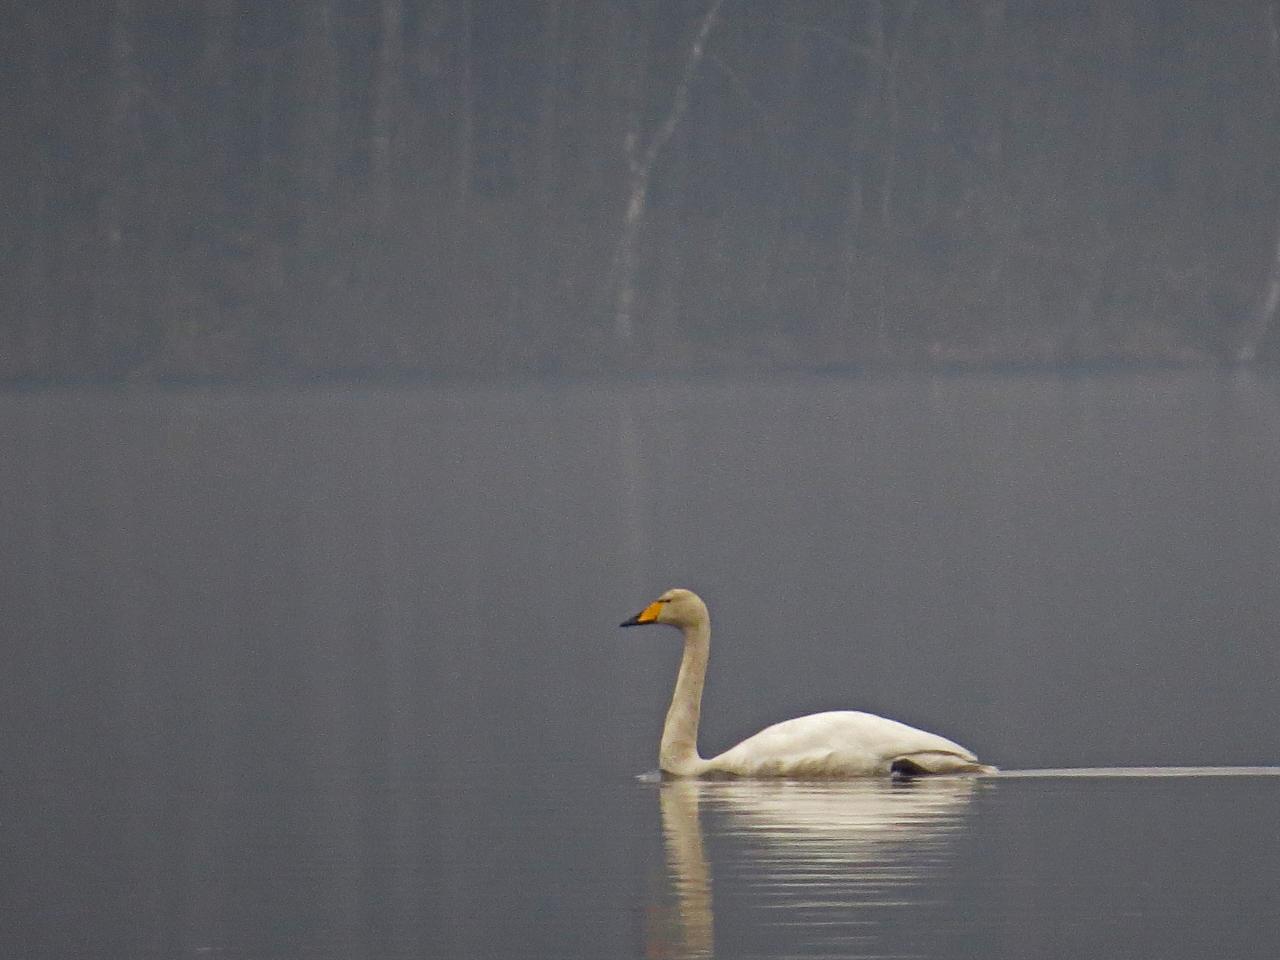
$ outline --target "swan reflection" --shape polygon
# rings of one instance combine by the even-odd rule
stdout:
[[[875,956],[875,941],[889,915],[920,908],[911,891],[922,881],[936,879],[951,861],[953,841],[966,830],[969,802],[982,785],[971,778],[929,778],[913,781],[839,781],[835,782],[666,780],[657,786],[667,871],[662,898],[648,910],[646,957],[701,958],[715,956],[714,909],[732,912],[736,936],[752,935],[756,953],[770,930],[784,928],[788,953],[803,945],[819,953],[823,944],[859,941],[862,955]],[[722,884],[718,902],[713,903],[714,882]]]

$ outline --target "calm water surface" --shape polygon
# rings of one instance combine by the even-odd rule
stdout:
[[[537,385],[353,391],[10,394],[0,399],[0,620],[7,658],[0,676],[0,957],[1244,957],[1280,956],[1280,689],[1280,387],[1269,377],[1198,372],[1118,376]],[[674,633],[614,628],[665,586],[693,586],[710,602],[716,634],[701,741],[709,754],[784,716],[841,706],[874,710],[954,737],[1012,774],[979,780],[846,784],[652,782],[635,776],[650,769],[678,654]],[[1019,770],[1250,765],[1246,775],[1165,776]]]

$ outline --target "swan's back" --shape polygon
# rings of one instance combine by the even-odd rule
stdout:
[[[913,769],[927,773],[979,772],[987,770],[969,750],[945,738],[890,719],[858,711],[829,711],[776,723],[707,762],[707,772],[733,776],[762,777],[828,777],[886,775],[896,769]]]

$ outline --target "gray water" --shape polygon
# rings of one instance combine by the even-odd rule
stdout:
[[[27,393],[0,397],[0,630],[0,957],[359,957],[1261,957],[1280,954],[1280,689],[1280,383],[1266,375],[1177,372],[1141,375],[594,383],[362,390]],[[694,587],[710,602],[716,633],[701,741],[710,754],[782,717],[841,706],[873,710],[950,736],[1013,774],[981,780],[844,784],[658,783],[647,780],[679,650],[665,628],[619,631],[615,625],[672,584]],[[1260,767],[1169,777],[1166,767]]]

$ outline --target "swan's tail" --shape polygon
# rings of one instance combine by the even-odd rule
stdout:
[[[976,759],[946,752],[922,752],[897,757],[892,763],[890,768],[892,775],[900,777],[958,774],[993,774],[998,772],[998,768],[978,762]]]

